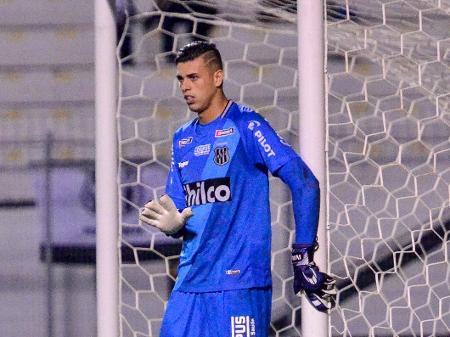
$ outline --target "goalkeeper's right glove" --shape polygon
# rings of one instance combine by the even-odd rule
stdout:
[[[313,261],[313,255],[318,246],[317,244],[307,246],[294,244],[292,252],[292,261],[294,272],[294,293],[299,296],[304,294],[313,307],[319,311],[326,312],[334,306],[336,291],[335,285],[336,281],[329,275],[319,271],[319,269]]]
[[[181,212],[178,211],[172,199],[166,194],[161,197],[159,201],[152,200],[145,205],[143,210],[140,215],[139,219],[144,222],[157,228],[167,235],[172,235],[182,229],[186,222],[193,214],[191,208],[186,208]]]

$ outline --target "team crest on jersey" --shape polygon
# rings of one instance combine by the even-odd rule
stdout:
[[[234,133],[234,129],[231,127],[229,128],[220,130],[216,130],[215,132],[215,136],[216,138],[221,137],[227,136],[232,134]]]
[[[221,166],[224,165],[230,161],[230,157],[228,147],[224,146],[220,146],[222,147],[216,147],[214,150],[214,163]]]
[[[181,148],[186,145],[191,144],[193,139],[192,137],[186,137],[188,138],[184,138],[180,140],[179,139],[178,146],[179,144],[179,148]]]

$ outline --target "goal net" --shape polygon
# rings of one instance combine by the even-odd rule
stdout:
[[[448,231],[450,227],[449,191],[450,173],[450,119],[450,3],[446,1],[348,1],[328,2],[328,103],[330,270],[338,277],[339,291],[337,308],[331,314],[332,336],[447,336],[450,332],[450,317],[448,313],[450,301],[448,250]]]
[[[339,290],[336,307],[330,314],[330,336],[447,336],[450,332],[450,294],[447,244],[450,215],[449,203],[450,157],[449,67],[450,63],[449,2],[445,1],[342,1],[327,1],[327,27],[328,219],[330,241],[329,270],[337,277]],[[224,88],[228,97],[253,107],[266,117],[279,133],[298,150],[298,113],[296,0],[161,1],[155,0],[122,1],[118,7],[119,109],[120,200],[123,204],[120,225],[122,244],[129,247],[131,254],[122,257],[120,268],[120,336],[158,336],[163,312],[175,279],[180,242],[138,224],[139,209],[145,201],[163,195],[170,158],[171,139],[174,131],[194,116],[187,108],[178,90],[173,59],[176,50],[192,39],[208,39],[215,43],[223,54],[226,78]],[[289,191],[280,180],[271,178],[273,308],[270,336],[300,336],[300,299],[293,295],[290,253],[294,227]],[[146,240],[126,242],[123,233],[144,232]]]

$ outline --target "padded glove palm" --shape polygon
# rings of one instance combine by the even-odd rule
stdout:
[[[144,206],[144,209],[141,213],[139,219],[144,222],[157,228],[167,235],[171,235],[182,229],[186,222],[193,214],[191,208],[186,208],[179,212],[171,198],[167,195],[163,195],[159,200],[152,200]]]

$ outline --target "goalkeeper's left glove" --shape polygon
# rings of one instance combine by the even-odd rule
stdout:
[[[144,222],[157,228],[167,235],[172,235],[182,229],[186,222],[193,214],[191,208],[186,208],[179,212],[170,196],[166,194],[161,197],[159,201],[153,200],[147,203],[144,207],[144,209],[141,213],[139,219]]]
[[[310,246],[300,245],[294,244],[292,252],[292,261],[294,272],[294,293],[300,297],[303,293],[317,311],[326,312],[334,306],[336,291],[335,285],[336,281],[329,275],[320,271],[313,260],[314,251],[317,249],[318,245],[314,244]]]

